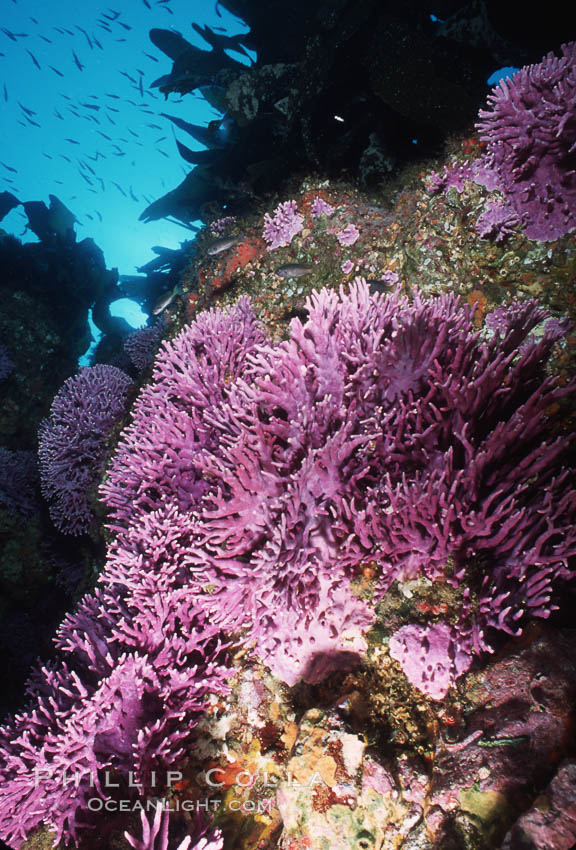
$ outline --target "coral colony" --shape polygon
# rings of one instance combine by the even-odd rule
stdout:
[[[447,166],[439,173],[429,174],[428,187],[431,192],[446,191],[452,187],[461,193],[467,181],[472,180],[499,194],[496,200],[489,200],[475,227],[481,237],[499,241],[522,227],[527,238],[538,241],[552,241],[575,230],[576,223],[576,41],[562,46],[560,58],[550,53],[538,64],[524,67],[509,79],[503,79],[488,96],[488,108],[479,112],[480,121],[476,125],[481,139],[488,146],[483,156],[473,162]]]
[[[488,97],[489,109],[478,112],[481,120],[477,126],[481,139],[487,143],[485,162],[495,175],[497,186],[519,216],[523,217],[525,235],[532,240],[552,241],[576,228],[576,41],[562,46],[560,58],[550,53],[538,64],[524,67],[509,80],[503,79]]]
[[[159,350],[151,382],[139,396],[101,490],[114,539],[96,589],[61,626],[56,641],[60,656],[35,672],[29,684],[30,705],[1,729],[0,836],[16,849],[42,822],[64,840],[74,840],[97,819],[86,801],[116,793],[103,784],[103,773],[112,770],[125,798],[151,795],[150,773],[178,769],[193,743],[194,728],[210,694],[223,694],[229,688],[225,641],[246,641],[265,665],[290,685],[301,679],[312,683],[358,658],[375,615],[375,604],[397,583],[419,578],[450,585],[455,597],[445,621],[410,622],[390,637],[390,649],[412,683],[433,698],[441,698],[476,655],[490,649],[496,633],[520,634],[528,615],[547,617],[554,608],[554,593],[568,576],[567,558],[576,553],[576,498],[563,463],[569,439],[550,435],[555,403],[574,389],[545,376],[547,359],[567,328],[531,302],[499,310],[489,317],[487,333],[475,330],[472,312],[449,295],[433,298],[372,295],[360,278],[348,290],[315,292],[307,303],[308,321],[292,320],[288,341],[268,343],[244,297],[230,311],[207,311]],[[43,465],[56,471],[73,447],[80,459],[94,452],[92,431],[108,429],[90,373],[83,372],[58,397],[44,434]],[[151,824],[143,819],[143,840],[130,836],[133,847],[167,845],[167,827],[158,817]],[[354,596],[354,576],[369,562],[377,575],[371,602]],[[85,518],[84,477],[78,477],[67,492],[81,507],[67,512]],[[128,383],[117,375],[104,392],[119,405]],[[89,432],[69,402],[73,393],[93,424]],[[83,774],[75,784],[61,781],[66,771]],[[219,836],[201,838],[199,846],[219,846]]]
[[[131,363],[138,373],[142,372],[152,364],[157,349],[161,340],[164,329],[164,322],[161,320],[154,325],[142,328],[128,335],[123,345],[124,351]]]
[[[311,206],[311,215],[314,217],[319,217],[323,215],[328,217],[332,215],[335,211],[334,207],[319,197],[316,197]]]
[[[304,223],[304,217],[298,212],[296,202],[292,200],[279,204],[274,211],[273,215],[266,213],[264,219],[263,237],[269,249],[273,250],[280,247],[289,245],[294,237],[303,229]]]
[[[142,839],[138,839],[127,832],[123,833],[129,844],[136,850],[166,850],[174,845],[169,844],[169,830],[170,822],[169,811],[158,805],[155,810],[154,815],[150,822],[142,810],[141,815]],[[209,825],[197,820],[194,838],[189,834],[176,846],[174,850],[223,850],[224,845],[222,833],[219,829],[210,829]]]
[[[126,394],[132,383],[131,379],[116,367],[104,365],[83,368],[78,375],[67,380],[55,398],[48,418],[41,426],[39,434],[39,456],[42,492],[49,505],[51,517],[56,527],[64,533],[76,535],[89,531],[93,521],[90,497],[100,478],[105,457],[107,436],[126,410]]]

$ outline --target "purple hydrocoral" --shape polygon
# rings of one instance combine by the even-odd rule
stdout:
[[[181,511],[188,511],[197,506],[207,487],[198,467],[199,451],[215,444],[216,434],[206,420],[207,412],[222,401],[228,384],[236,380],[244,368],[248,350],[265,340],[246,299],[242,297],[228,316],[219,310],[202,313],[195,322],[169,343],[164,344],[156,360],[152,383],[145,388],[134,407],[132,425],[125,430],[102,492],[116,522],[115,528],[129,528],[138,517],[160,508],[169,500],[174,500]]]
[[[425,301],[416,294],[412,303],[397,294],[371,298],[364,283],[356,283],[348,296],[324,291],[307,303],[311,318],[305,326],[294,320],[288,342],[242,347],[243,365],[224,380],[225,366],[203,380],[188,339],[208,330],[197,325],[185,331],[175,347],[166,344],[157,361],[155,379],[126,433],[104,493],[120,530],[170,499],[191,513],[194,544],[186,555],[199,583],[212,588],[205,600],[215,621],[233,632],[245,627],[256,642],[256,653],[290,685],[300,677],[312,681],[363,647],[361,636],[374,618],[370,608],[350,594],[349,577],[356,566],[374,557],[382,564],[380,594],[394,581],[423,576],[452,583],[462,591],[460,634],[469,654],[489,649],[489,627],[515,633],[524,611],[546,617],[552,604],[547,596],[555,581],[569,575],[564,561],[576,550],[575,496],[559,466],[567,440],[549,440],[546,410],[567,392],[545,378],[542,365],[565,326],[549,326],[538,344],[528,335],[547,315],[532,302],[507,309],[490,341],[475,332],[472,315],[449,297]],[[492,563],[476,590],[477,604],[472,611],[466,577],[470,563]]]
[[[272,216],[266,212],[264,219],[264,225],[263,236],[270,250],[290,244],[294,236],[303,229],[304,220],[302,215],[298,211],[295,200],[291,200],[280,204],[276,207]]]
[[[341,230],[336,233],[336,236],[340,244],[344,246],[351,246],[359,239],[360,234],[357,228],[354,224],[350,223]]]
[[[311,206],[311,215],[314,217],[318,217],[322,215],[331,216],[335,211],[334,207],[325,201],[320,197],[316,197],[313,202]]]
[[[164,321],[160,320],[154,325],[140,329],[128,335],[124,343],[124,350],[128,357],[131,363],[138,372],[142,372],[152,363],[165,329]]]
[[[523,220],[525,234],[531,239],[549,242],[575,229],[576,223],[576,42],[562,45],[560,58],[549,52],[539,64],[524,67],[510,78],[502,80],[488,97],[489,108],[479,112],[480,121],[477,125],[481,138],[488,146],[484,160],[497,177],[499,188]]]
[[[48,502],[51,517],[56,527],[64,533],[76,535],[89,531],[94,518],[90,502],[91,492],[99,481],[106,452],[106,442],[111,430],[126,411],[126,395],[132,383],[131,379],[116,367],[104,365],[83,368],[78,375],[67,380],[53,401],[49,416],[41,425],[39,432],[39,457],[42,493]]]
[[[153,384],[145,390],[133,410],[133,424],[125,431],[114,462],[102,490],[113,516],[113,528],[120,532],[169,501],[175,501],[179,509],[203,518],[194,524],[196,541],[189,558],[208,585],[214,580],[216,588],[233,576],[228,599],[205,600],[216,610],[214,619],[224,625],[223,614],[229,614],[226,623],[233,631],[246,624],[260,633],[259,651],[276,672],[292,682],[304,675],[312,681],[331,666],[341,664],[365,645],[358,636],[374,619],[371,611],[347,592],[347,578],[333,574],[324,563],[325,576],[314,574],[317,560],[322,565],[334,544],[320,540],[330,518],[315,516],[320,494],[307,492],[323,460],[343,459],[354,444],[346,445],[346,430],[333,437],[326,446],[320,446],[317,459],[311,456],[295,478],[295,489],[286,488],[284,517],[280,515],[283,502],[273,503],[282,490],[282,471],[267,470],[271,447],[257,445],[263,427],[257,423],[251,435],[256,402],[241,395],[249,386],[240,378],[245,372],[252,383],[255,357],[267,369],[266,356],[274,356],[274,347],[262,346],[264,339],[244,298],[228,318],[219,311],[204,314],[174,341],[165,345],[156,360]],[[293,610],[279,617],[278,628],[273,623],[274,604],[267,594],[278,595],[279,605],[288,601],[282,593],[274,590],[273,563],[269,563],[275,547],[293,551],[294,582],[303,569],[309,574],[310,593],[320,611],[302,613],[302,600],[296,592]],[[291,385],[292,371],[300,372],[300,364],[287,362],[285,393],[292,407],[300,402]],[[255,534],[263,545],[263,565],[247,565]],[[223,507],[229,531],[223,535],[218,507],[220,496],[229,491],[231,501]],[[321,553],[316,557],[306,541],[317,522]],[[297,493],[303,508],[308,508],[310,531],[303,529],[299,507],[289,501]],[[243,542],[244,555],[239,558],[232,545],[233,529]],[[225,557],[214,562],[214,542],[221,544],[226,536]],[[252,508],[257,514],[245,530],[241,519]],[[286,576],[277,580],[293,593],[289,568]],[[256,456],[247,453],[246,441],[256,449]],[[287,555],[278,556],[278,573]],[[264,594],[265,604],[256,603],[260,593]],[[260,502],[264,519],[257,517]],[[321,404],[313,416],[323,414]],[[254,528],[262,522],[271,527]]]
[[[508,236],[517,233],[521,222],[520,218],[515,210],[509,203],[501,201],[491,201],[486,204],[483,211],[475,224],[475,228],[480,237],[493,239],[495,242],[499,242]]]
[[[142,808],[141,813],[142,839],[138,840],[127,832],[123,833],[129,844],[136,850],[169,850],[168,838],[170,821],[170,811],[157,803],[152,824],[148,820]],[[224,844],[222,833],[219,829],[212,829],[208,824],[198,820],[195,826],[194,836],[188,835],[178,844],[175,850],[223,850]]]
[[[177,768],[193,738],[196,720],[206,706],[209,693],[224,693],[230,672],[221,662],[223,648],[218,627],[208,622],[195,590],[189,555],[195,545],[191,513],[205,490],[195,463],[198,449],[214,446],[215,436],[202,415],[221,402],[227,383],[235,380],[244,367],[247,351],[264,338],[244,298],[227,316],[219,310],[204,314],[165,349],[166,357],[157,359],[153,384],[144,390],[135,409],[136,442],[131,442],[135,427],[128,429],[104,489],[115,508],[117,534],[95,593],[86,596],[60,628],[56,642],[63,658],[38,671],[30,690],[32,701],[27,711],[6,725],[0,734],[0,836],[17,847],[43,821],[60,836],[75,838],[90,821],[88,799],[105,795],[106,787],[90,785],[90,774],[108,768],[125,781],[131,771],[143,794],[152,793],[151,774]],[[63,771],[84,775],[77,788],[60,782]],[[34,786],[35,771],[43,773],[41,787]]]
[[[432,171],[428,176],[428,190],[431,192],[447,192],[449,188],[454,187],[461,194],[467,181],[473,180],[475,175],[474,169],[470,163],[455,163],[449,166],[445,166],[443,170],[439,173]]]
[[[206,515],[206,549],[225,561],[223,575],[237,556],[237,590],[223,589],[224,601],[250,615],[261,655],[266,656],[269,640],[290,643],[293,633],[274,630],[271,611],[297,608],[313,633],[315,619],[305,612],[314,611],[320,597],[320,577],[326,575],[335,587],[342,587],[343,570],[375,555],[382,563],[381,593],[395,580],[422,576],[449,581],[462,588],[462,627],[470,653],[489,649],[489,627],[515,633],[524,612],[547,617],[554,582],[569,575],[565,560],[576,551],[576,497],[559,465],[568,441],[550,438],[546,409],[568,391],[545,379],[541,365],[565,328],[550,328],[540,343],[526,341],[531,330],[547,316],[533,302],[509,308],[507,331],[485,343],[474,329],[472,316],[451,298],[409,302],[394,295],[380,301],[369,298],[362,283],[346,297],[324,291],[309,302],[310,320],[305,327],[293,321],[289,343],[260,350],[251,359],[251,371],[231,389],[228,404],[218,414],[226,431],[219,456],[206,464],[207,472],[220,478],[222,492]],[[468,564],[487,557],[492,564],[479,588],[477,609],[472,613],[465,580]],[[452,562],[453,575],[446,576],[446,562]],[[241,565],[250,557],[249,571]]]
[[[105,788],[61,786],[54,771],[111,769],[124,778],[132,770],[146,793],[148,772],[183,760],[208,693],[225,691],[228,671],[220,663],[219,626],[255,639],[257,653],[279,674],[316,678],[357,651],[374,614],[350,593],[355,568],[368,561],[379,564],[378,597],[395,582],[420,577],[449,583],[461,597],[446,628],[436,623],[410,633],[422,641],[414,662],[438,669],[438,677],[415,677],[435,697],[454,680],[472,654],[488,649],[491,628],[517,635],[527,614],[546,617],[553,608],[552,594],[561,580],[572,576],[565,561],[576,552],[576,496],[562,462],[569,441],[551,435],[549,412],[572,387],[561,388],[545,375],[546,361],[565,327],[551,324],[537,343],[529,335],[547,314],[531,301],[501,313],[488,340],[475,330],[473,315],[450,295],[434,299],[371,295],[364,281],[356,281],[348,294],[324,290],[308,300],[309,321],[292,320],[288,341],[266,344],[245,298],[228,314],[212,310],[163,346],[156,360],[152,384],[142,393],[102,491],[111,510],[116,536],[97,590],[62,624],[57,641],[63,657],[41,671],[31,687],[32,706],[3,729],[0,738],[0,836],[17,847],[42,822],[64,837],[75,837],[86,818],[88,796],[103,796]],[[34,786],[34,769],[52,771],[40,788]]]
[[[236,216],[226,216],[213,221],[210,225],[211,234],[215,236],[222,237],[225,235],[231,226],[237,220]]]
[[[133,796],[136,782],[144,795],[154,793],[154,770],[160,783],[168,770],[177,770],[192,740],[196,723],[211,693],[224,693],[229,672],[221,663],[222,647],[217,628],[208,623],[191,590],[185,555],[192,542],[184,530],[187,518],[173,509],[154,513],[112,547],[107,564],[99,579],[100,587],[81,601],[77,611],[63,622],[56,642],[62,658],[38,670],[29,686],[30,706],[0,729],[0,836],[16,849],[41,822],[61,837],[77,839],[81,830],[91,824],[94,803],[116,792],[102,780],[104,769],[120,784],[122,797]],[[64,774],[80,781],[65,783]]]

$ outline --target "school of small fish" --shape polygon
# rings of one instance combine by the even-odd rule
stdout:
[[[155,171],[170,180],[166,170],[171,167],[185,175],[191,170],[178,153],[177,122],[162,112],[164,98],[152,85],[164,58],[150,41],[149,29],[171,26],[171,19],[177,16],[180,26],[190,21],[191,11],[182,13],[181,0],[133,0],[116,8],[105,8],[98,12],[83,4],[68,9],[64,26],[46,25],[48,7],[36,4],[29,9],[39,17],[27,13],[28,0],[5,0],[7,8],[12,4],[18,10],[18,25],[11,24],[13,16],[3,13],[0,29],[0,101],[25,133],[36,133],[41,145],[41,161],[18,161],[3,154],[0,160],[0,193],[3,189],[25,203],[31,191],[21,190],[24,172],[28,175],[34,170],[54,175],[50,184],[74,210],[80,223],[103,222],[98,202],[107,192],[139,205],[134,218],[152,201],[155,188],[150,187],[150,154],[161,156],[167,163]],[[103,85],[101,70],[112,48],[125,50],[126,67],[118,66],[115,71],[117,83]],[[28,67],[30,98],[23,96],[13,72],[14,56],[25,57]],[[43,129],[56,124],[62,127],[61,135]],[[93,209],[87,206],[87,193],[95,199]],[[17,129],[23,150],[26,135]],[[74,97],[80,83],[83,95]],[[191,116],[189,101],[184,115]],[[62,15],[53,18],[61,24]]]

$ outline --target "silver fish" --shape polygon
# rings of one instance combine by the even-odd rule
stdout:
[[[283,278],[294,278],[303,276],[309,274],[313,271],[313,266],[308,264],[290,263],[280,266],[275,272],[278,277]]]
[[[228,250],[243,241],[244,237],[242,236],[231,236],[217,239],[208,246],[207,253],[210,256],[214,256]]]
[[[171,291],[162,294],[153,305],[152,310],[152,315],[158,315],[164,311],[174,300],[179,293],[179,288],[177,284]]]

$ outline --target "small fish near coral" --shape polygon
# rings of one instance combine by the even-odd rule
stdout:
[[[152,313],[154,316],[158,316],[172,304],[175,299],[180,293],[180,288],[177,284],[173,289],[159,296],[152,307]]]
[[[210,256],[215,256],[229,250],[242,242],[246,238],[239,234],[238,236],[224,237],[218,239],[212,242],[207,248],[206,253]]]
[[[277,277],[286,279],[302,277],[313,272],[313,265],[296,263],[288,263],[279,267],[275,272]]]

